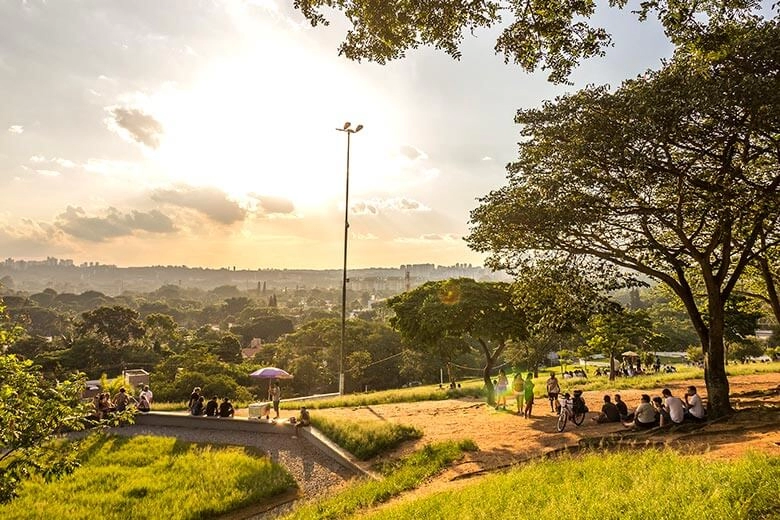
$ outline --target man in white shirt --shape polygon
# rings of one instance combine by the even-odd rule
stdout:
[[[685,415],[685,409],[683,401],[679,398],[673,397],[670,390],[667,388],[662,391],[664,399],[664,408],[668,411],[672,424],[680,424],[684,421]]]
[[[695,422],[701,422],[705,420],[705,410],[701,398],[697,395],[697,390],[695,386],[689,386],[685,396],[685,401],[687,408],[684,419]]]

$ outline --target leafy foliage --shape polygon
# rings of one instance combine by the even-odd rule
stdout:
[[[496,268],[515,267],[540,250],[554,255],[596,258],[656,279],[669,286],[684,304],[705,353],[710,413],[715,416],[730,412],[724,353],[725,307],[744,269],[756,257],[762,233],[775,245],[779,237],[766,235],[780,216],[780,167],[780,144],[775,137],[780,124],[780,28],[776,21],[751,20],[717,25],[677,50],[673,59],[660,70],[625,82],[614,94],[605,87],[590,87],[517,114],[516,121],[522,125],[519,159],[509,166],[509,184],[481,199],[481,206],[472,212],[473,231],[468,240],[475,249],[493,253],[488,263]],[[699,300],[694,288],[703,288],[705,296]]]

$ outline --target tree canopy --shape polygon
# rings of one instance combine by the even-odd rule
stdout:
[[[573,68],[583,59],[603,55],[612,42],[610,34],[606,30],[590,23],[598,4],[592,0],[571,1],[563,0],[432,0],[413,2],[404,0],[295,0],[293,4],[314,26],[329,24],[323,9],[335,9],[343,12],[351,26],[339,48],[339,53],[352,60],[366,59],[381,63],[404,57],[407,51],[422,46],[431,46],[457,59],[461,56],[460,47],[466,34],[493,27],[502,28],[495,46],[496,53],[503,54],[505,61],[514,63],[531,72],[539,67],[550,71],[550,81],[564,82]],[[635,12],[639,20],[657,16],[667,35],[675,44],[696,38],[708,25],[745,16],[761,7],[759,1],[752,0],[653,0],[641,2]],[[627,6],[627,0],[609,0],[608,7],[621,9]]]
[[[680,47],[666,66],[625,83],[612,94],[607,87],[590,87],[544,104],[542,108],[518,111],[516,122],[522,126],[518,160],[509,165],[508,185],[485,196],[471,215],[474,226],[468,240],[476,250],[492,252],[489,264],[496,268],[517,267],[540,251],[595,258],[664,282],[682,301],[700,340],[705,356],[705,371],[711,414],[719,415],[730,412],[724,354],[724,309],[742,272],[761,249],[759,236],[766,236],[765,247],[777,247],[777,235],[773,233],[780,211],[780,29],[776,21],[753,20],[743,24],[726,24],[710,31],[693,44]],[[703,302],[696,299],[695,286],[704,289]]]

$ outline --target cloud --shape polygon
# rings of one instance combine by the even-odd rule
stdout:
[[[402,145],[399,150],[402,155],[407,158],[414,161],[418,159],[423,160],[428,159],[428,155],[424,152],[413,146],[409,145]]]
[[[351,207],[351,212],[357,214],[377,215],[384,211],[395,211],[404,213],[419,212],[424,212],[431,211],[431,209],[418,201],[404,197],[383,199],[375,199],[356,202]]]
[[[34,155],[29,158],[31,163],[40,164],[56,164],[64,168],[74,168],[76,165],[76,163],[67,159],[59,158],[55,157],[51,158],[48,158],[44,156]]]
[[[424,234],[417,237],[400,237],[395,239],[394,242],[407,243],[428,243],[433,241],[460,242],[462,239],[461,235],[449,233],[442,234],[434,233]]]
[[[152,200],[163,203],[195,210],[201,213],[217,223],[228,225],[244,219],[247,212],[237,202],[230,200],[224,192],[215,188],[203,187],[180,186],[173,189],[161,189],[154,191],[151,195]]]
[[[55,170],[41,169],[36,169],[35,172],[36,173],[43,176],[54,177],[60,176],[61,172]]]
[[[109,121],[109,127],[114,127],[127,133],[131,139],[154,149],[158,148],[160,136],[163,132],[163,127],[154,117],[137,109],[118,107],[110,108],[110,113],[112,117]]]
[[[15,134],[22,134],[24,131],[24,127],[21,125],[12,125],[8,128],[8,132]]]
[[[137,230],[155,233],[165,233],[175,231],[172,220],[158,210],[154,210],[147,212],[132,211],[128,213],[123,213],[113,208],[108,208],[106,215],[101,217],[87,216],[85,211],[80,207],[68,206],[66,210],[55,218],[55,225],[64,232],[76,238],[92,242],[102,242],[112,238],[131,235]]]
[[[483,156],[485,157],[482,157],[481,161],[493,161],[494,159],[492,157],[488,156]]]
[[[70,251],[68,247],[63,248],[65,234],[60,230],[49,224],[37,222],[27,219],[23,219],[18,223],[11,225],[0,224],[0,249],[7,255],[22,257],[41,256]]]
[[[266,196],[250,193],[249,196],[256,199],[258,202],[258,210],[261,210],[265,214],[289,214],[293,213],[295,208],[293,202],[289,199],[278,197]]]

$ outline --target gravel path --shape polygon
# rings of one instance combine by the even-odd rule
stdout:
[[[272,459],[285,467],[294,478],[300,487],[302,500],[307,500],[327,494],[356,476],[355,472],[344,467],[331,458],[322,453],[300,437],[294,438],[285,434],[262,435],[262,441],[259,434],[247,432],[215,430],[193,430],[185,428],[154,426],[132,425],[120,428],[112,429],[112,433],[125,436],[148,435],[173,437],[189,442],[248,446],[255,447],[267,453]],[[274,510],[267,513],[249,517],[253,518],[269,518],[289,509],[289,505],[281,510]]]

